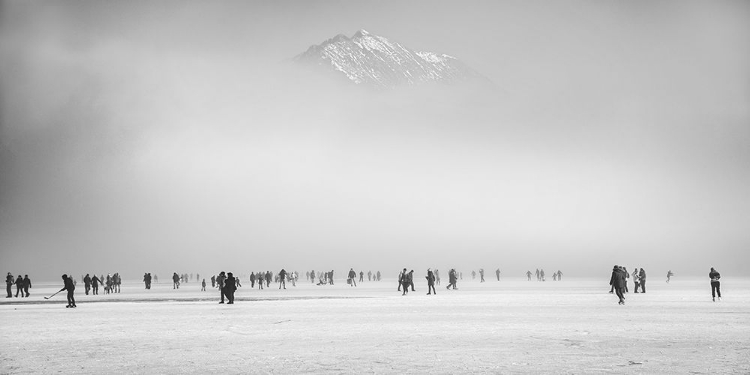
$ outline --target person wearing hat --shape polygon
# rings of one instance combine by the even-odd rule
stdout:
[[[227,304],[234,304],[234,293],[236,289],[236,280],[232,272],[228,272],[226,280],[224,280],[224,286],[222,300],[225,294],[227,299]],[[223,303],[223,299],[222,301],[221,303]]]
[[[718,294],[719,301],[720,299],[721,301],[720,280],[719,282],[720,277],[721,277],[719,272],[717,271],[712,267],[709,274],[709,277],[711,280],[712,298],[715,303],[716,299],[716,295]]]
[[[76,306],[74,295],[75,286],[73,282],[72,278],[68,277],[67,274],[62,274],[62,278],[64,282],[64,287],[59,291],[61,292],[67,289],[67,298],[68,304],[65,308],[75,308]]]

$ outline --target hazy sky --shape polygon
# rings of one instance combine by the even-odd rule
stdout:
[[[442,2],[274,1],[259,2],[0,1],[0,263],[2,270],[56,280],[61,273],[121,273],[132,279],[145,273],[195,272],[332,269],[380,270],[394,277],[400,268],[502,269],[506,276],[520,276],[528,269],[563,270],[568,276],[607,276],[612,264],[646,268],[651,274],[704,275],[712,265],[726,275],[744,275],[750,252],[750,1],[568,2]],[[374,93],[293,67],[288,59],[340,33],[350,36],[361,28],[416,49],[454,55],[495,82],[496,90],[443,86]]]

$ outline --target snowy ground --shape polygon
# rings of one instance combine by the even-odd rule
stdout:
[[[563,282],[512,280],[480,282],[464,279],[455,292],[438,285],[437,296],[427,296],[425,283],[417,284],[417,291],[402,297],[394,281],[365,282],[355,289],[340,281],[335,286],[316,286],[304,282],[282,291],[273,286],[262,291],[239,288],[235,305],[218,305],[218,290],[199,291],[198,283],[185,284],[178,290],[163,282],[147,292],[140,283],[127,283],[120,294],[85,296],[79,282],[76,309],[66,309],[64,292],[47,301],[43,299],[63,285],[34,285],[30,299],[0,299],[2,349],[0,353],[0,373],[22,374],[31,373],[165,374],[174,373],[418,373],[703,373],[707,374],[750,373],[750,280],[723,280],[723,301],[711,303],[709,281],[675,279],[669,284],[651,277],[645,294],[627,294],[626,306],[618,306],[616,296],[608,294],[608,280],[579,280],[566,278]]]

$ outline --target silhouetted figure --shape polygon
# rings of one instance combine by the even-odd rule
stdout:
[[[332,269],[328,274],[328,280],[330,285],[334,285],[334,279],[333,281],[334,272]]]
[[[85,294],[88,295],[90,290],[91,290],[91,286],[92,280],[89,274],[86,274],[86,275],[83,280],[84,282],[85,290]]]
[[[311,271],[310,272],[310,277],[311,283],[314,283],[315,281],[315,271],[313,270]]]
[[[646,273],[644,268],[641,268],[639,274],[639,281],[641,289],[641,293],[646,293]]]
[[[636,267],[631,275],[634,285],[634,293],[639,293],[640,281],[639,271]]]
[[[712,297],[712,299],[715,303],[717,295],[718,294],[719,301],[720,299],[721,301],[720,280],[720,273],[717,271],[712,267],[709,274],[709,277],[711,281]]]
[[[362,271],[360,271],[359,276],[359,281],[362,282],[363,282],[364,272]]]
[[[279,285],[280,283],[279,289],[282,289],[282,285],[284,290],[285,288],[286,290],[285,284],[286,280],[287,272],[286,270],[282,268],[278,275],[279,277]]]
[[[382,272],[378,271],[376,272],[377,280],[377,281],[381,281],[381,273]]]
[[[173,289],[179,289],[180,281],[180,276],[175,272],[174,272],[172,277],[173,283]]]
[[[532,274],[530,270],[529,271],[528,270],[526,274],[529,282],[530,280],[531,282],[531,278]]]
[[[408,293],[409,286],[408,273],[406,268],[404,268],[400,274],[399,281],[400,286],[403,290],[402,292],[402,296]]]
[[[24,275],[23,284],[23,290],[25,293],[25,297],[29,297],[30,296],[29,292],[29,288],[33,287],[32,286],[31,281],[28,276],[29,275]]]
[[[671,279],[672,275],[673,277],[674,275],[670,269],[667,273],[667,277],[666,282],[669,283]]]
[[[415,291],[414,287],[413,276],[414,270],[410,270],[407,275],[407,279],[411,288],[411,291]]]
[[[351,287],[356,287],[356,272],[351,268],[347,276],[347,282],[350,286]]]
[[[472,270],[471,276],[472,274],[472,280],[474,280],[476,276],[476,271]]]
[[[622,266],[622,269],[625,274],[626,279],[624,285],[624,293],[629,293],[628,285],[627,280],[628,279],[630,278],[630,274],[627,270],[626,267]]]
[[[545,278],[545,273],[543,269],[541,270],[540,271],[540,277],[542,282],[546,281]]]
[[[555,273],[557,272],[553,273],[553,281],[557,281],[557,273]]]
[[[427,295],[436,294],[435,285],[435,277],[433,271],[430,269],[428,269],[426,278],[428,283],[428,291]]]
[[[449,283],[446,289],[450,289],[452,286],[452,289],[456,289],[457,277],[455,269],[451,269],[449,272]]]
[[[480,283],[485,282],[484,275],[484,269],[479,269],[480,281]]]
[[[234,304],[234,293],[237,287],[236,283],[236,279],[234,277],[232,272],[227,273],[227,277],[224,281],[224,287],[222,299],[222,303],[224,303],[223,296],[226,295],[227,300],[227,304]]]
[[[264,282],[264,273],[260,272],[259,271],[256,275],[256,281],[259,288],[259,290],[265,289],[263,288]]]
[[[220,291],[221,299],[220,304],[226,303],[225,302],[225,287],[226,275],[224,271],[221,271],[218,277],[217,278],[217,285]]]
[[[624,288],[625,278],[624,272],[619,266],[615,265],[612,272],[610,283],[614,289],[619,299],[618,304],[623,305],[625,304],[623,293]]]
[[[11,273],[9,271],[6,277],[6,290],[7,294],[6,298],[11,298],[13,297],[12,290],[12,286],[14,283],[14,279]]]
[[[202,285],[201,291],[206,291],[206,284],[207,286],[206,282],[205,277],[202,281],[201,287]]]
[[[497,281],[500,281],[500,274],[501,272],[499,268],[497,270],[496,268],[495,274],[496,272]]]
[[[24,298],[23,287],[23,277],[20,275],[19,274],[17,278],[15,281],[16,288],[16,292],[15,297],[17,298],[19,295],[20,292],[22,298],[23,296]]]
[[[68,304],[65,308],[75,308],[76,306],[74,295],[75,286],[72,279],[67,276],[68,275],[63,273],[62,278],[64,282],[64,287],[59,291],[61,292],[67,289],[67,300]]]
[[[441,280],[439,270],[435,268],[434,273],[436,281],[436,285],[440,285],[441,284]]]
[[[538,281],[541,281],[540,273],[539,269],[536,269],[536,277]]]
[[[267,271],[265,275],[266,283],[266,287],[270,287],[270,284],[272,280],[273,276],[271,272],[272,271]]]
[[[558,281],[561,281],[563,273],[562,275],[562,273],[559,269],[557,272],[558,276],[558,278],[557,276]]]
[[[92,294],[94,295],[98,295],[99,284],[103,283],[102,282],[100,278],[96,275],[93,275],[95,276],[91,279],[92,285]]]
[[[212,288],[215,288],[216,286],[216,276],[214,275],[212,275],[211,279],[210,277]],[[254,282],[254,276],[251,272],[251,283]]]
[[[367,276],[368,274],[368,281],[372,281],[372,277],[373,275],[371,271],[368,271]]]

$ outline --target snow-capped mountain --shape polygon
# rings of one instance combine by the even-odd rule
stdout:
[[[298,63],[315,65],[335,72],[357,84],[372,86],[379,88],[390,88],[403,85],[416,85],[429,82],[439,82],[452,83],[476,79],[487,80],[481,75],[454,57],[444,54],[416,51],[383,37],[371,34],[361,29],[350,38],[340,34],[318,45],[313,45],[305,52],[293,58]]]

